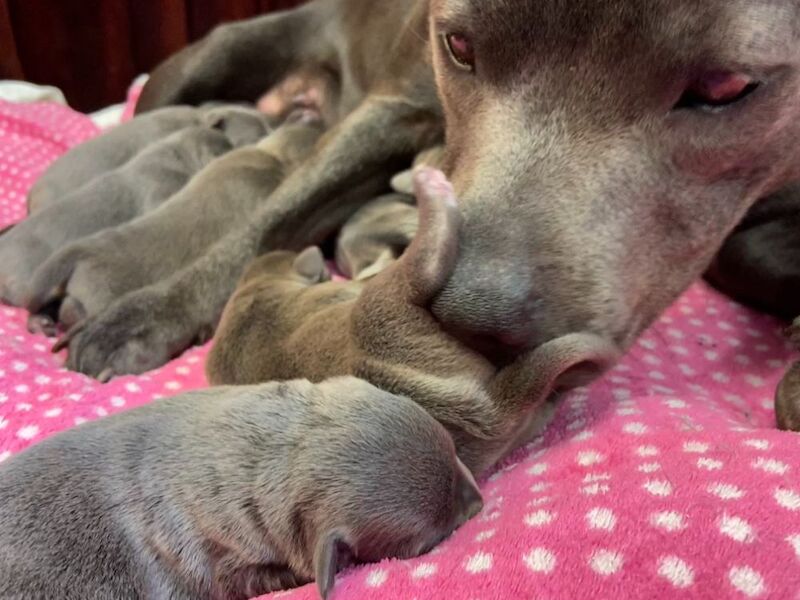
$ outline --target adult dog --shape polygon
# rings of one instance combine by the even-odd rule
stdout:
[[[210,100],[252,101],[294,73],[312,68],[330,75],[325,108],[335,122],[306,163],[277,189],[246,230],[222,242],[187,271],[120,299],[71,338],[70,348],[87,374],[101,373],[112,356],[125,371],[125,348],[133,342],[171,346],[215,322],[246,260],[273,247],[302,248],[331,232],[364,201],[364,195],[346,195],[355,187],[387,176],[387,166],[409,160],[417,152],[446,138],[445,168],[459,195],[464,222],[459,259],[453,275],[429,308],[445,329],[501,364],[547,342],[578,332],[591,332],[625,349],[677,295],[712,265],[713,282],[742,299],[788,319],[800,313],[800,74],[800,5],[794,0],[405,0],[317,0],[298,9],[221,27],[156,69],[142,96],[139,112],[174,104],[198,104]]]

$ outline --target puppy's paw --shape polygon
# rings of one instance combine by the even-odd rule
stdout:
[[[68,329],[84,318],[99,314],[115,300],[137,287],[136,276],[137,271],[123,261],[117,251],[105,242],[105,237],[98,237],[71,245],[49,258],[35,273],[31,281],[26,306],[34,314],[46,305],[61,301],[63,305],[58,320]]]
[[[127,375],[137,375],[164,365],[175,356],[192,345],[197,338],[200,329],[193,327],[184,317],[185,311],[165,294],[152,288],[146,288],[129,294],[109,306],[105,311],[74,326],[54,348],[55,352],[68,347],[67,368],[105,382],[116,376]]]

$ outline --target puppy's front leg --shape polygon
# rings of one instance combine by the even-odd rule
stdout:
[[[69,367],[80,372],[104,379],[114,375],[140,373],[160,366],[195,342],[209,338],[246,264],[261,252],[277,247],[300,248],[319,242],[344,223],[358,208],[385,188],[396,169],[395,160],[407,159],[441,135],[441,126],[435,112],[409,104],[401,98],[380,97],[366,102],[322,139],[315,154],[276,190],[246,229],[233,231],[192,264],[165,280],[122,297],[101,314],[78,327],[67,339],[70,348]]]

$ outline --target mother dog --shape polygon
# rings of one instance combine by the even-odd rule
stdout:
[[[100,373],[111,355],[125,371],[125,347],[132,343],[172,345],[215,323],[245,261],[274,247],[302,247],[333,231],[362,201],[345,193],[373,178],[385,177],[386,167],[446,138],[446,169],[460,198],[464,221],[460,257],[452,277],[429,308],[445,329],[502,364],[523,352],[572,333],[590,331],[624,348],[709,265],[714,283],[745,300],[788,319],[800,314],[800,79],[800,2],[785,0],[317,0],[297,10],[226,25],[167,61],[153,75],[142,95],[140,112],[171,104],[198,104],[210,100],[254,100],[290,75],[309,69],[329,75],[325,109],[335,123],[308,161],[270,197],[248,231],[222,244],[187,272],[123,298],[73,336],[69,348],[87,373]]]

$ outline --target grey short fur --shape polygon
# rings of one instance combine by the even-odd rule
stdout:
[[[69,245],[49,258],[37,271],[32,282],[32,288],[39,291],[28,302],[35,312],[58,298],[62,298],[60,321],[68,326],[74,326],[110,307],[118,296],[154,285],[190,267],[229,235],[246,224],[255,207],[267,201],[269,195],[306,156],[324,131],[323,125],[317,118],[301,115],[298,119],[284,125],[258,144],[237,149],[217,159],[160,207],[120,227],[109,229]],[[141,372],[160,364],[181,348],[164,347],[128,339],[136,348],[116,362],[114,353],[103,353],[103,368],[115,373]],[[214,328],[192,333],[208,339]],[[185,313],[184,318],[190,317],[193,310],[202,310],[204,306],[196,306]],[[143,302],[135,309],[149,311],[147,303]],[[76,338],[87,332],[71,331]],[[198,340],[194,338],[180,342],[190,344]],[[159,335],[170,335],[166,329]]]
[[[119,127],[127,133],[125,138],[118,140],[116,131],[109,141],[101,136],[102,143],[87,142],[62,158],[45,174],[44,183],[35,188],[32,197],[43,197],[44,190],[64,190],[70,182],[75,188],[58,199],[47,203],[40,200],[36,212],[0,238],[0,299],[13,305],[26,305],[30,298],[30,275],[50,256],[71,242],[131,221],[157,208],[185,186],[187,182],[215,159],[238,147],[255,143],[270,133],[267,119],[255,110],[232,106],[209,109],[182,108],[159,111],[140,122],[136,119]],[[84,179],[77,178],[94,160],[101,163],[129,155],[134,155],[118,168]],[[182,122],[175,114],[186,117],[187,124],[173,133],[168,132]],[[111,140],[120,145],[115,152],[108,147]],[[153,135],[147,144],[144,135]]]
[[[199,391],[164,400],[56,435],[1,464],[0,472],[0,598],[4,600],[241,600],[316,580],[323,597],[330,593],[337,570],[353,562],[369,562],[388,557],[411,557],[426,552],[480,510],[481,498],[473,479],[456,458],[453,443],[446,431],[414,403],[350,377],[313,385],[305,381]]]

